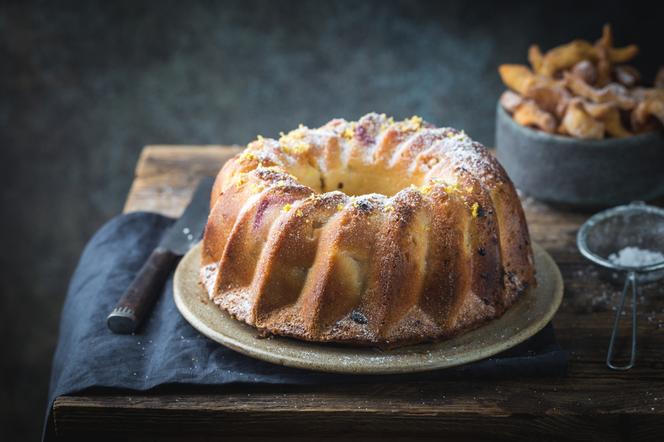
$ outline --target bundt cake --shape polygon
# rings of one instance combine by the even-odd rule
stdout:
[[[437,128],[416,117],[400,122],[372,112],[355,123],[336,118],[316,130],[301,126],[276,140],[260,137],[221,168],[211,193],[211,210],[203,239],[201,281],[213,301],[232,316],[269,334],[282,335],[306,340],[389,347],[447,338],[500,316],[528,288],[535,284],[532,250],[523,211],[514,188],[502,167],[481,144],[473,141],[462,132],[449,128]]]

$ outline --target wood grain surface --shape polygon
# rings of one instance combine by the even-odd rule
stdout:
[[[638,307],[638,354],[635,368],[627,372],[610,371],[605,365],[606,350],[619,287],[610,281],[611,277],[582,258],[576,248],[575,236],[579,226],[591,214],[557,209],[523,197],[532,238],[543,246],[558,263],[565,281],[564,301],[554,320],[559,343],[571,353],[569,372],[565,378],[423,382],[324,386],[278,386],[240,385],[215,388],[167,387],[148,393],[107,391],[59,397],[53,406],[57,433],[64,438],[102,433],[113,439],[152,440],[174,440],[186,435],[188,440],[273,440],[278,436],[292,440],[335,439],[361,440],[410,439],[416,435],[425,440],[531,440],[536,437],[545,440],[664,440],[664,284],[653,284],[642,289]],[[136,169],[136,175],[124,211],[147,210],[174,216],[180,215],[200,177],[215,174],[224,161],[239,151],[237,147],[207,146],[149,146],[144,149]],[[626,336],[629,324],[626,319],[621,326],[622,336]],[[621,348],[627,350],[625,340],[621,339]]]

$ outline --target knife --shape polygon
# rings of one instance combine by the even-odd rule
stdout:
[[[120,334],[127,334],[135,332],[148,314],[159,295],[168,276],[179,258],[198,242],[201,236],[208,217],[210,195],[214,179],[210,177],[202,180],[199,184],[189,204],[182,215],[170,229],[165,233],[158,246],[153,251],[113,310],[107,318],[107,325],[112,332]]]

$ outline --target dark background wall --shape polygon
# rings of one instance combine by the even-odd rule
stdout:
[[[643,49],[637,64],[650,80],[662,58],[661,9],[618,2],[479,2],[470,0],[450,2],[258,2],[246,0],[235,2],[116,2],[38,3],[12,2],[0,4],[0,247],[0,336],[3,342],[0,400],[0,438],[7,441],[38,437],[59,313],[69,277],[85,241],[104,222],[121,211],[141,146],[153,143],[175,144],[246,143],[258,133],[269,136],[303,123],[315,127],[336,116],[354,119],[371,110],[403,117],[417,114],[434,123],[462,128],[485,144],[493,143],[495,101],[502,89],[495,67],[502,62],[525,62],[527,46],[534,41],[546,48],[579,37],[595,40],[607,20],[614,24],[617,44],[638,42]]]

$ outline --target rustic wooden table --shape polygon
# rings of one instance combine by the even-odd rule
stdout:
[[[605,364],[608,338],[619,288],[600,279],[597,269],[581,257],[575,246],[576,231],[589,214],[557,210],[525,198],[524,203],[532,237],[549,251],[560,267],[566,285],[563,304],[554,321],[559,343],[571,352],[569,374],[566,378],[519,379],[496,381],[454,381],[334,386],[233,386],[211,389],[170,388],[148,393],[124,392],[102,392],[60,397],[54,403],[54,415],[57,434],[65,438],[88,433],[141,440],[174,439],[186,434],[190,440],[231,439],[272,440],[276,436],[298,440],[340,438],[367,441],[387,438],[460,439],[522,439],[629,440],[664,439],[664,284],[654,285],[642,289],[638,309],[638,354],[635,368],[627,372],[610,371]],[[202,176],[215,175],[222,163],[237,152],[239,148],[215,146],[152,146],[144,148],[136,169],[136,175],[124,211],[149,210],[176,217],[186,204],[196,183]],[[624,337],[629,325],[627,318],[622,329]]]

